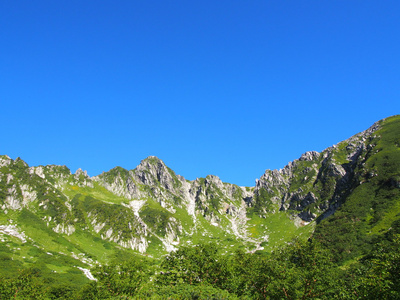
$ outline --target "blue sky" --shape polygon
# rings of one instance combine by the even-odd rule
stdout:
[[[93,176],[117,166],[132,170],[147,156],[156,155],[177,173],[191,180],[211,174],[219,176],[223,181],[249,186],[268,169],[279,169],[309,150],[320,151],[367,128],[377,120],[400,113],[400,1],[237,1],[233,0],[211,1],[0,1],[0,119],[1,125],[0,154],[23,158],[29,165],[62,164],[74,171],[80,167]]]

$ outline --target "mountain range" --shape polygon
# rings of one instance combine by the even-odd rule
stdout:
[[[223,182],[216,176],[211,175],[191,181],[177,174],[156,157],[152,156],[145,159],[132,171],[118,166],[93,178],[79,168],[74,174],[65,166],[52,165],[42,166],[29,166],[20,158],[12,159],[6,155],[0,156],[0,255],[4,272],[11,272],[21,267],[41,263],[54,272],[75,274],[77,268],[84,271],[97,264],[104,264],[122,253],[131,252],[151,257],[158,258],[181,247],[213,240],[227,255],[239,249],[248,252],[264,251],[269,252],[290,242],[295,238],[306,240],[313,237],[326,245],[335,245],[334,251],[338,260],[355,257],[371,244],[374,238],[399,225],[400,215],[400,116],[393,116],[377,122],[366,130],[320,152],[313,151],[307,152],[280,170],[266,170],[253,187],[243,187]]]

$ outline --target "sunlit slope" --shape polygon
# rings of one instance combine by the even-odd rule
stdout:
[[[332,248],[338,260],[356,257],[369,251],[374,243],[381,239],[382,235],[390,231],[399,232],[400,226],[400,116],[395,116],[382,121],[380,127],[370,139],[368,148],[364,149],[363,158],[357,166],[354,176],[354,185],[343,200],[344,204],[331,216],[320,222],[316,229],[315,238],[322,242],[328,247]]]
[[[221,181],[218,177],[211,175],[190,182],[166,166],[162,160],[152,156],[145,159],[133,170],[116,167],[95,177],[90,177],[80,169],[74,174],[65,166],[46,166],[30,167],[22,160],[0,155],[0,234],[7,248],[2,247],[4,257],[23,264],[31,265],[41,261],[39,255],[28,255],[28,253],[52,253],[47,255],[59,259],[59,263],[44,263],[49,270],[66,273],[79,267],[87,267],[99,263],[106,263],[124,251],[157,258],[184,245],[196,244],[201,242],[214,241],[228,254],[238,249],[245,251],[270,251],[289,242],[294,238],[309,239],[315,230],[314,237],[326,243],[342,244],[343,249],[338,248],[338,253],[344,252],[357,254],[356,248],[360,250],[378,235],[397,225],[399,210],[399,115],[376,123],[371,128],[321,152],[307,152],[280,170],[266,170],[254,187],[242,187]]]

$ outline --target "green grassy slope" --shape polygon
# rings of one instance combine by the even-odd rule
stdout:
[[[341,261],[359,256],[369,251],[376,242],[400,219],[400,119],[400,115],[382,120],[381,129],[376,132],[370,143],[372,146],[367,149],[366,159],[356,173],[358,183],[335,214],[322,221],[316,228],[314,238],[322,243],[333,251],[337,260]]]

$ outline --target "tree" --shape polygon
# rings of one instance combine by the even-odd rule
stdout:
[[[202,244],[192,247],[182,247],[178,250],[168,255],[163,261],[161,265],[162,270],[157,277],[157,283],[160,285],[175,285],[184,283],[192,285],[201,284],[210,284],[220,288],[225,289],[227,284],[227,279],[229,275],[228,269],[226,265],[226,259],[218,254],[218,245],[211,243],[207,244]]]
[[[39,270],[30,268],[32,269],[24,269],[20,271],[17,277],[9,279],[0,279],[0,299],[48,299],[47,295],[47,291],[44,286],[40,278]]]
[[[153,273],[153,269],[149,263],[143,259],[137,258],[132,258],[132,259],[118,263],[114,262],[109,265],[101,266],[94,268],[92,271],[93,276],[97,279],[97,282],[92,282],[84,287],[77,298],[84,299],[107,299],[118,296],[120,298],[127,297],[131,297],[137,294],[149,281],[150,277]]]

